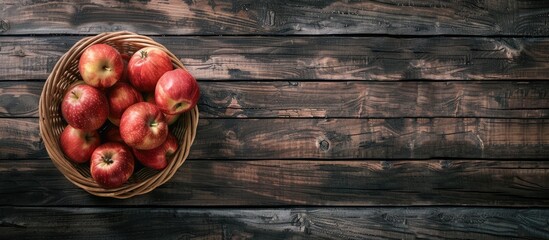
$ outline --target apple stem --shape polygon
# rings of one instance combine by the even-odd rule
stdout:
[[[148,54],[147,55],[147,51],[141,51],[141,58],[146,58]]]
[[[109,165],[113,163],[113,161],[111,157],[107,156],[103,156],[102,159],[105,164]]]
[[[79,99],[79,95],[74,91],[71,91],[71,93],[75,99]]]

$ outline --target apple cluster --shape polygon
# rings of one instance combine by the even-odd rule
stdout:
[[[136,167],[135,159],[145,167],[157,170],[164,169],[178,149],[178,141],[170,131],[170,125],[176,122],[180,115],[196,106],[199,96],[199,87],[194,77],[184,69],[174,68],[170,58],[164,50],[156,47],[145,47],[130,55],[122,54],[112,46],[105,44],[94,44],[85,50],[79,59],[78,68],[82,80],[71,85],[65,93],[61,105],[61,114],[67,124],[60,136],[60,146],[67,158],[78,164],[89,163],[91,176],[101,186],[107,188],[115,188],[123,185],[132,175]]]

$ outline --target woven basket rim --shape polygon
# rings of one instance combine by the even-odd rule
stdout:
[[[109,189],[99,186],[92,178],[87,175],[83,165],[74,163],[65,157],[59,145],[60,126],[64,124],[59,118],[60,113],[55,113],[56,109],[54,103],[60,100],[60,92],[64,92],[69,84],[75,82],[75,77],[65,77],[70,73],[75,74],[69,70],[79,58],[82,52],[91,45],[99,43],[106,43],[120,49],[125,48],[138,49],[149,46],[160,48],[166,52],[172,61],[174,68],[181,68],[187,70],[178,58],[164,46],[149,37],[126,31],[107,32],[83,38],[78,41],[65,53],[59,59],[50,73],[42,90],[39,102],[39,122],[40,134],[47,152],[50,158],[56,167],[69,181],[93,195],[105,197],[118,198],[122,199],[144,194],[149,192],[171,179],[187,158],[189,154],[191,146],[194,141],[199,118],[199,112],[197,106],[181,115],[175,125],[174,135],[178,139],[179,145],[177,152],[164,170],[158,171],[147,169],[134,173],[135,177],[121,187]]]

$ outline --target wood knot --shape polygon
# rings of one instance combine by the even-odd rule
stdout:
[[[298,227],[300,231],[305,233],[309,235],[311,234],[311,223],[307,218],[305,213],[296,213],[298,214],[294,215],[291,221],[292,225]]]
[[[387,170],[391,168],[392,167],[392,163],[389,161],[381,161],[381,166],[383,170]]]
[[[10,29],[10,25],[9,25],[8,21],[4,20],[5,19],[0,19],[0,33],[2,33],[8,31]]]
[[[448,160],[442,160],[440,161],[441,169],[447,169],[451,167],[452,166],[452,162]]]
[[[321,140],[319,143],[319,148],[323,151],[328,151],[330,146],[329,142],[325,140]]]

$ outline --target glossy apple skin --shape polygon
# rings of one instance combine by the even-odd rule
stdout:
[[[140,163],[141,162],[145,166],[156,170],[160,170],[165,169],[168,163],[175,154],[178,148],[177,139],[171,134],[169,134],[165,141],[159,146],[153,149],[149,150],[139,150],[134,148],[133,151],[134,155]]]
[[[133,173],[135,164],[134,158],[130,148],[124,144],[113,142],[109,142],[103,144],[96,148],[91,157],[90,170],[92,178],[101,186],[105,188],[114,188],[122,186],[130,177]]]
[[[123,82],[119,82],[107,90],[107,98],[109,105],[109,114],[108,118],[113,125],[120,126],[120,119],[124,111],[130,106],[136,103],[143,101],[143,98],[140,92],[139,92],[129,84]]]
[[[93,152],[101,143],[100,136],[97,131],[93,130],[88,131],[75,128],[67,124],[60,136],[60,146],[64,154],[72,161],[76,163],[84,163],[89,161]]]
[[[159,48],[153,47],[146,47],[134,53],[128,63],[128,77],[132,85],[141,92],[153,92],[159,79],[164,73],[173,69],[173,65],[167,53]]]
[[[171,125],[176,122],[179,118],[181,114],[172,114],[174,115],[164,113],[165,118],[168,125]],[[144,101],[154,104],[156,104],[154,97],[154,92],[152,93],[145,93],[143,97],[144,99]]]
[[[130,147],[142,150],[147,150],[155,148],[161,145],[167,137],[168,133],[168,126],[163,113],[153,104],[146,102],[139,102],[126,109],[121,118],[120,127],[120,134],[125,143]]]
[[[94,44],[85,50],[82,54],[79,60],[79,70],[83,80],[89,85],[97,88],[104,89],[113,86],[122,76],[124,68],[124,64],[120,53],[114,48],[106,44]]]
[[[101,127],[106,121],[109,114],[109,109],[106,96],[99,90],[91,86],[84,84],[77,84],[68,89],[63,98],[61,105],[61,112],[63,117],[67,122],[70,125],[76,128],[86,130],[95,130]]]
[[[185,112],[195,107],[198,101],[200,94],[200,92],[198,84],[194,77],[187,71],[182,69],[175,69],[164,74],[159,80],[155,89],[155,103],[164,113],[173,115]]]

